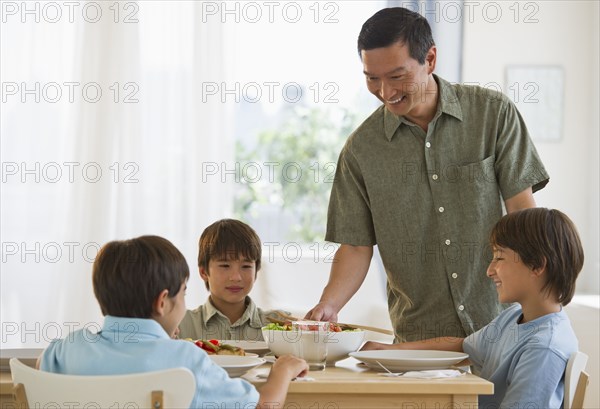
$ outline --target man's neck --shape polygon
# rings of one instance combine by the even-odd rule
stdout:
[[[413,115],[407,115],[406,118],[420,127],[427,133],[429,123],[433,120],[437,111],[439,95],[439,87],[432,74],[428,76],[428,81],[426,85],[426,89],[423,95],[425,100],[423,104],[421,104]]]

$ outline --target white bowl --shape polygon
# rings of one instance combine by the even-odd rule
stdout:
[[[338,361],[347,358],[349,353],[357,351],[363,343],[365,334],[362,330],[353,331],[329,332],[327,340],[327,365],[333,365]],[[272,353],[277,356],[289,354],[294,354],[294,344],[297,340],[294,333],[290,331],[276,330],[270,330],[262,329],[264,339]]]
[[[213,362],[227,371],[230,377],[239,377],[255,367],[260,365],[266,362],[265,359],[256,357],[246,356],[220,355],[208,355]]]

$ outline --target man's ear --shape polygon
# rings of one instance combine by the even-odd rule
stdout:
[[[166,301],[170,292],[166,289],[163,289],[156,298],[153,304],[153,313],[157,316],[164,316],[166,311]]]
[[[199,267],[199,272],[200,276],[203,280],[203,281],[207,282],[208,280],[208,274],[207,269],[206,269],[202,266]]]
[[[433,72],[436,66],[437,50],[435,45],[429,49],[425,59],[425,63],[428,67],[428,74],[434,73]]]

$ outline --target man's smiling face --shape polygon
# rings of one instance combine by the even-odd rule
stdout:
[[[427,88],[431,74],[435,66],[435,47],[431,48],[423,65],[410,56],[408,45],[400,42],[396,42],[390,46],[360,51],[368,90],[385,104],[386,108],[392,113],[399,116],[404,116],[409,119],[425,116],[428,108],[426,104]]]

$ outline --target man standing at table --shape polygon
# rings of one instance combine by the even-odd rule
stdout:
[[[549,179],[517,109],[506,96],[480,87],[451,84],[434,74],[437,52],[428,22],[421,15],[404,8],[387,8],[379,11],[364,23],[358,39],[358,47],[368,88],[383,104],[357,128],[347,141],[340,155],[329,204],[326,241],[341,243],[333,262],[328,283],[318,304],[307,314],[307,318],[335,321],[340,310],[360,287],[367,273],[373,253],[373,246],[377,244],[386,270],[388,306],[397,342],[444,336],[465,337],[490,322],[501,310],[494,285],[485,273],[492,254],[487,241],[490,229],[502,215],[502,200],[508,212],[536,206],[532,193],[546,186]]]

